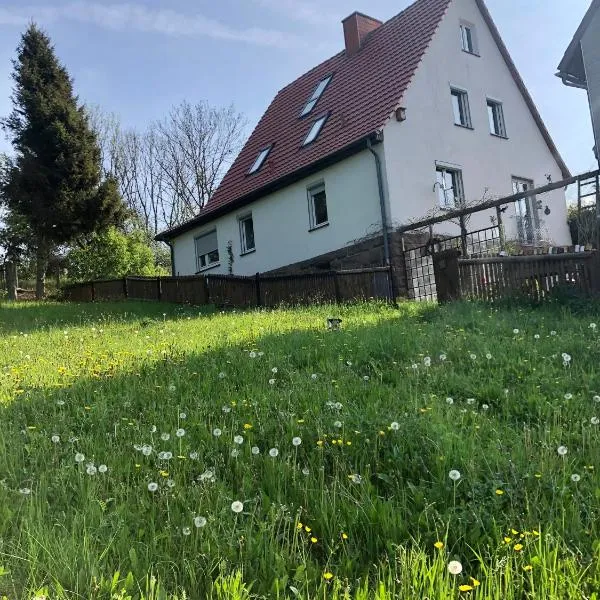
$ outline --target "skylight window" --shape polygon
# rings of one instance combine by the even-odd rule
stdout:
[[[313,109],[325,90],[331,79],[333,75],[330,75],[320,81],[304,108],[300,116],[303,117],[309,114]]]
[[[311,127],[302,145],[305,146],[315,141],[319,134],[324,124],[327,119],[328,115],[324,115],[314,122]]]
[[[258,156],[252,166],[248,172],[249,175],[258,172],[262,166],[270,152],[273,146],[269,146],[261,150]]]

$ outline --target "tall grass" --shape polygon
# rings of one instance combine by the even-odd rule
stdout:
[[[572,311],[563,306],[494,308],[462,303],[442,308],[407,303],[396,309],[376,304],[267,311],[222,313],[146,303],[71,305],[33,303],[0,308],[0,596],[64,598],[368,599],[415,598],[547,599],[594,598],[600,588],[599,533],[600,405],[598,305]],[[327,316],[341,316],[341,331],[326,331]],[[461,562],[460,574],[449,572],[450,561]]]

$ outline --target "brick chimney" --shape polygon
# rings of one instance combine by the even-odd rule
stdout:
[[[354,12],[342,21],[345,41],[346,55],[351,56],[357,53],[362,46],[367,35],[382,25],[382,21],[373,18],[358,12]]]

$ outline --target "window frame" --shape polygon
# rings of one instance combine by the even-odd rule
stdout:
[[[270,145],[263,147],[259,152],[255,160],[248,171],[246,176],[250,176],[260,172],[270,154],[274,144],[270,144]]]
[[[462,51],[468,54],[479,57],[478,38],[477,40],[476,28],[474,24],[467,21],[461,20],[459,24],[460,37],[461,41],[461,47]],[[470,48],[468,43],[464,43],[470,41]],[[465,33],[468,32],[468,35]]]
[[[320,116],[312,122],[310,127],[305,137],[301,147],[303,148],[307,147],[311,145],[317,141],[329,117],[330,113],[326,113]],[[316,131],[313,137],[309,141],[309,138],[316,127]],[[317,126],[320,122],[320,124],[317,128]]]
[[[455,126],[473,130],[469,99],[468,91],[462,88],[455,86],[450,87],[454,121]],[[454,100],[455,96],[457,99],[459,115],[464,114],[465,122],[457,122],[454,104]]]
[[[300,113],[299,118],[301,119],[305,118],[312,113],[321,98],[327,89],[333,77],[333,72],[320,80],[315,87],[311,95],[304,105]],[[319,87],[325,82],[324,86],[319,94],[317,94]]]
[[[256,245],[252,212],[248,212],[238,217],[239,228],[240,238],[240,256],[246,255],[256,251]],[[248,248],[247,242],[246,229],[245,231],[244,223],[249,220],[253,221],[252,222],[252,230],[253,246]]]
[[[204,272],[220,265],[220,256],[218,244],[218,240],[217,227],[204,232],[194,237],[194,247],[196,263],[196,273]],[[217,245],[215,249],[201,255],[198,254],[197,241],[214,233],[215,235]],[[208,262],[208,257],[215,252],[217,253],[217,257],[216,261]],[[201,265],[201,260],[203,257],[207,257],[205,265]]]
[[[307,188],[307,194],[309,214],[309,232],[325,227],[329,225],[329,212],[327,204],[327,195],[325,181],[321,181],[313,184]],[[325,202],[326,220],[319,223],[317,223],[317,216],[315,208],[315,197],[322,192],[325,194]]]
[[[488,116],[488,121],[490,132],[492,136],[504,139],[508,139],[506,128],[506,122],[504,114],[503,104],[501,101],[488,97],[486,99],[486,104]],[[495,132],[496,124],[498,124],[499,133]],[[490,116],[490,109],[492,113]]]
[[[435,188],[437,196],[437,204],[441,210],[451,211],[461,208],[465,205],[464,185],[463,181],[462,170],[459,166],[436,162],[436,181]],[[443,181],[448,173],[452,178],[452,187],[443,187],[438,178],[438,173],[443,173]],[[453,189],[453,205],[449,205],[446,192]],[[444,205],[440,201],[442,188],[444,197]]]

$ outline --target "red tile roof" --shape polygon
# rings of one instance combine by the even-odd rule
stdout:
[[[328,158],[339,154],[380,131],[398,106],[451,0],[418,0],[402,12],[368,34],[363,46],[357,53],[347,57],[345,50],[317,66],[284,88],[277,94],[207,205],[196,218],[159,235],[157,239],[167,240],[234,208],[289,183],[313,165],[321,165]],[[477,0],[494,35],[514,76],[549,144],[556,150],[502,42],[482,0]],[[332,73],[333,78],[310,114],[299,119],[301,111],[320,81]],[[325,114],[330,114],[316,141],[305,148],[302,144],[313,122]],[[265,163],[256,174],[247,175],[260,151],[269,145],[273,145]]]

